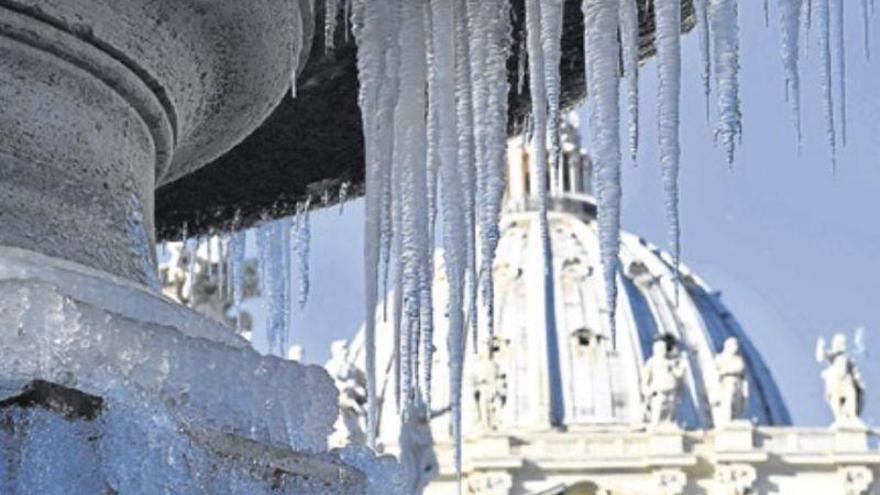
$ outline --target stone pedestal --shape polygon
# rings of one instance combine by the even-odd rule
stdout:
[[[865,452],[869,450],[868,433],[868,429],[864,424],[858,423],[853,423],[849,424],[839,424],[832,427],[834,435],[834,448],[836,452]]]
[[[153,239],[153,189],[190,173],[229,149],[259,125],[280,100],[309,51],[313,24],[312,0],[215,1],[139,0],[5,0],[0,1],[0,353],[0,494],[143,494],[396,493],[393,465],[361,452],[327,453],[326,440],[338,412],[333,380],[322,369],[259,355],[231,331],[157,295]]]
[[[719,452],[746,452],[754,450],[754,427],[749,421],[734,421],[715,430],[715,449]]]
[[[685,452],[684,445],[684,436],[683,431],[674,424],[660,425],[648,430],[650,450],[650,454],[656,456],[669,456],[682,454]]]

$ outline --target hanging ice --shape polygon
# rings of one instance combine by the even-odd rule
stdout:
[[[811,0],[815,2],[816,14],[816,19],[820,61],[819,62],[823,108],[826,130],[826,136],[830,147],[832,172],[836,171],[836,135],[834,115],[834,105],[832,81],[830,38],[830,23],[829,0]]]
[[[297,205],[297,211],[292,230],[286,237],[289,241],[292,234],[292,249],[296,257],[297,287],[297,303],[301,309],[307,304],[310,287],[310,253],[311,235],[309,214],[310,202],[310,198],[304,202]]]
[[[559,106],[561,86],[560,79],[561,45],[564,4],[563,0],[542,0],[541,5],[541,38],[544,57],[543,75],[547,102],[547,130],[549,154],[549,168],[551,172],[551,192],[560,192],[562,188],[562,172],[560,162],[559,127]]]
[[[493,265],[500,236],[498,225],[506,183],[508,104],[509,87],[507,69],[507,61],[510,55],[511,29],[508,0],[487,0],[485,4],[488,13],[486,21],[486,56],[485,69],[487,102],[485,106],[487,127],[485,135],[485,174],[483,191],[481,219],[481,294],[486,310],[486,326],[490,338],[494,333],[494,302]]]
[[[741,119],[739,93],[739,53],[738,0],[711,0],[711,26],[714,57],[714,66],[717,97],[718,120],[715,130],[715,139],[723,148],[729,165],[733,163],[735,148],[741,135]],[[676,46],[675,65],[680,66],[680,56],[678,28],[670,38],[670,44],[673,37]],[[660,56],[661,64],[664,57]],[[680,9],[675,10],[680,13]]]
[[[830,11],[833,57],[837,79],[838,99],[840,123],[840,135],[842,144],[845,146],[847,141],[847,110],[846,87],[847,83],[846,72],[846,54],[844,30],[844,0],[830,0]]]
[[[870,60],[871,53],[870,48],[871,31],[870,26],[870,10],[868,0],[861,0],[861,6],[863,26],[864,52],[866,60]]]
[[[529,77],[534,135],[532,137],[532,155],[535,161],[534,173],[536,186],[539,197],[539,209],[538,216],[541,241],[541,260],[543,271],[543,303],[547,344],[549,404],[548,418],[551,424],[556,425],[561,424],[564,413],[561,398],[551,392],[561,389],[561,381],[556,340],[557,334],[555,315],[555,293],[548,212],[547,161],[547,98],[543,76],[539,71],[529,70]],[[541,16],[541,0],[526,0],[527,46],[531,67],[544,67],[544,57],[540,26]]]
[[[381,220],[384,182],[384,167],[388,166],[382,153],[383,143],[381,139],[388,136],[380,136],[378,107],[379,93],[384,77],[385,47],[387,43],[387,35],[384,22],[388,13],[386,2],[359,0],[353,6],[353,29],[358,45],[358,73],[360,82],[358,100],[361,110],[365,149],[366,178],[365,183],[365,213],[364,238],[366,365],[368,396],[368,414],[367,421],[368,445],[375,448],[375,436],[377,421],[376,361],[375,352],[375,318],[374,313],[378,298],[378,270],[380,259],[382,224]]]
[[[401,218],[400,227],[402,272],[403,317],[402,328],[406,333],[401,339],[401,353],[403,401],[407,404],[415,398],[415,370],[411,368],[417,348],[411,348],[410,344],[414,341],[413,332],[419,332],[422,315],[421,311],[424,268],[429,251],[427,243],[426,172],[426,130],[425,115],[426,105],[425,88],[427,77],[424,14],[420,3],[403,1],[400,8],[401,15],[398,36],[400,55],[398,104],[395,110],[395,133],[394,166],[400,168],[400,188]]]
[[[618,55],[620,51],[616,29],[618,24],[619,0],[584,0],[583,7],[585,28],[585,62],[587,91],[590,96],[590,123],[589,128],[593,162],[595,167],[596,191],[598,203],[598,222],[601,256],[606,295],[606,307],[609,317],[609,332],[614,344],[616,335],[615,322],[617,291],[616,279],[620,244],[620,209],[621,195],[619,119]]]
[[[258,232],[259,262],[261,270],[262,294],[266,320],[265,331],[269,352],[279,356],[284,356],[287,349],[287,336],[285,331],[287,307],[289,300],[284,289],[286,276],[284,272],[285,244],[284,238],[287,234],[283,221],[267,222],[260,226]]]
[[[242,320],[243,307],[242,309],[244,282],[244,267],[246,243],[246,231],[241,231],[232,233],[231,250],[231,280],[233,299],[236,317],[236,329],[238,333],[243,333]]]
[[[325,51],[329,51],[333,49],[335,44],[335,35],[337,23],[337,16],[339,8],[338,0],[324,0],[324,18],[325,22],[324,27],[324,31]]]
[[[656,43],[658,63],[658,131],[662,181],[665,194],[665,207],[669,231],[668,235],[672,254],[677,285],[680,251],[679,198],[678,180],[680,154],[679,131],[679,110],[681,70],[680,63],[680,49],[681,4],[679,0],[657,0],[655,4],[656,28]],[[713,28],[722,3],[734,3],[734,9],[736,0],[713,0]],[[729,94],[730,89],[722,86],[719,81],[719,94]],[[719,71],[719,63],[716,58],[715,71]]]
[[[639,134],[639,84],[638,80],[639,60],[639,29],[637,0],[620,0],[619,8],[621,52],[624,76],[626,87],[626,104],[629,114],[629,149],[633,163],[637,162]],[[694,0],[699,4],[703,0]],[[588,47],[589,42],[585,41]]]
[[[345,181],[340,185],[338,193],[339,209],[339,213],[341,216],[344,212],[344,205],[348,198],[349,189],[351,185],[349,181]]]
[[[698,31],[699,41],[699,46],[702,70],[701,75],[705,98],[705,104],[706,118],[708,123],[710,112],[710,75],[711,68],[710,45],[710,32],[707,3],[710,0],[694,0],[694,6]],[[790,0],[780,0],[784,2]]]
[[[792,107],[798,145],[800,149],[801,135],[800,92],[799,61],[799,41],[801,9],[803,0],[779,0],[778,9],[781,34],[781,47],[782,59],[786,80],[786,94]]]

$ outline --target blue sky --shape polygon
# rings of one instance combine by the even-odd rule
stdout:
[[[681,202],[684,262],[716,289],[758,346],[775,375],[797,424],[828,425],[831,417],[824,404],[820,370],[813,357],[817,336],[864,327],[869,352],[859,358],[868,389],[868,409],[865,416],[875,426],[880,420],[880,268],[880,227],[876,218],[880,204],[880,59],[865,62],[859,2],[847,2],[847,42],[848,143],[838,151],[838,173],[832,177],[821,109],[815,39],[811,39],[808,57],[802,61],[804,122],[803,150],[798,156],[789,107],[785,100],[776,24],[764,27],[761,1],[741,2],[741,94],[745,133],[733,169],[728,168],[720,151],[713,147],[711,127],[706,123],[696,34],[683,37],[682,142]],[[342,216],[336,207],[312,215],[312,293],[308,305],[294,315],[294,340],[305,347],[307,362],[324,362],[331,340],[351,337],[363,322],[362,232],[363,208],[361,199],[346,204]],[[642,150],[638,169],[625,161],[623,228],[665,246],[666,234],[656,146],[655,117],[656,71],[651,61],[641,71]],[[880,36],[872,37],[872,50],[880,58]],[[880,32],[880,15],[870,21]]]

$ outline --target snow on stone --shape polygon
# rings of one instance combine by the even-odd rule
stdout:
[[[609,334],[615,342],[615,319],[617,295],[616,277],[619,263],[621,194],[619,114],[618,57],[620,50],[616,30],[619,20],[619,9],[621,5],[618,0],[584,0],[583,7],[585,26],[585,44],[587,48],[585,56],[587,91],[591,96],[589,129],[592,148],[592,159],[595,167],[596,192],[598,203],[598,224],[602,265],[606,297],[606,307],[609,317]]]
[[[741,118],[739,88],[739,39],[738,16],[738,0],[711,0],[710,11],[715,78],[717,94],[717,107],[718,119],[715,129],[715,140],[724,150],[729,166],[733,163],[736,144],[741,136]],[[680,49],[676,48],[675,60],[680,59]],[[674,36],[676,46],[680,45],[677,32]],[[680,61],[675,64],[680,67]],[[676,96],[676,108],[678,100]]]

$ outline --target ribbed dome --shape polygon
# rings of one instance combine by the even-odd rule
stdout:
[[[710,387],[718,380],[714,360],[728,336],[738,339],[746,365],[750,394],[745,416],[763,425],[789,425],[789,414],[774,380],[748,336],[712,290],[682,265],[678,306],[670,256],[636,236],[624,232],[621,241],[616,347],[609,336],[594,201],[587,193],[590,164],[576,145],[567,147],[561,174],[551,179],[550,220],[555,298],[555,342],[545,323],[541,242],[528,154],[511,145],[507,209],[500,222],[501,237],[494,266],[495,294],[495,341],[490,344],[496,350],[490,360],[486,351],[490,346],[485,318],[479,318],[478,350],[475,354],[470,336],[465,361],[463,400],[463,427],[465,435],[483,433],[476,395],[489,379],[507,398],[494,404],[492,429],[514,434],[518,431],[560,427],[606,428],[643,423],[644,413],[640,377],[644,362],[650,355],[655,338],[676,339],[688,368],[677,422],[692,429],[713,427]],[[436,439],[446,439],[449,433],[449,379],[447,350],[446,285],[442,255],[437,254],[435,268],[435,347],[432,387],[433,430]],[[377,367],[383,412],[396,411],[395,396],[396,380],[390,354],[394,343],[393,295],[389,295],[386,313],[381,306],[377,312]],[[379,438],[387,444],[394,444],[400,427],[397,414],[382,413]],[[351,359],[364,369],[363,331],[352,345]],[[561,404],[562,424],[551,424],[551,403]],[[577,135],[572,127],[566,127],[567,136]]]

